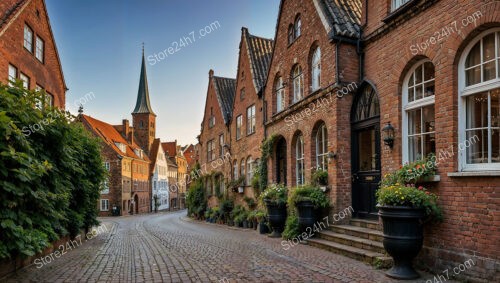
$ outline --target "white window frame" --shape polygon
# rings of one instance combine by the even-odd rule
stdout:
[[[316,168],[318,169],[327,170],[328,168],[328,133],[325,122],[324,124],[323,122],[318,128],[316,135],[315,142],[316,140]],[[323,143],[322,154],[320,151],[319,141],[320,142],[319,136],[321,132],[322,135],[324,139]],[[320,160],[323,160],[323,166],[320,165]]]
[[[294,40],[296,40],[299,36],[300,38],[301,32],[301,26],[302,28],[301,20],[301,16],[300,14],[296,16],[296,18],[294,22]]]
[[[246,174],[245,171],[246,173],[245,169],[246,165],[245,159],[242,159],[240,162],[240,169],[239,167],[240,171],[239,176],[241,177],[245,177],[246,179]],[[244,183],[246,183],[246,180],[245,178]]]
[[[297,186],[305,184],[305,171],[304,144],[304,139],[302,134],[300,134],[297,138],[295,145],[296,155],[296,166],[295,170],[296,180],[296,184]],[[301,151],[301,153],[299,156],[299,151]]]
[[[247,135],[249,135],[255,133],[256,129],[256,120],[255,105],[253,105],[247,108]]]
[[[11,86],[11,87],[15,84],[13,84],[18,78],[18,68],[13,65],[9,64],[8,68],[9,86]],[[12,76],[13,74],[11,73],[14,73],[14,76]]]
[[[304,92],[303,88],[304,80],[302,69],[297,63],[293,69],[292,73],[293,89],[293,103],[295,103],[303,99],[304,97]]]
[[[419,66],[422,66],[427,62],[433,63],[428,59],[424,59],[413,65],[413,66],[407,73],[403,82],[402,97],[402,135],[402,146],[403,150],[402,155],[402,164],[409,162],[409,153],[408,130],[408,111],[414,110],[416,109],[425,107],[430,105],[434,105],[434,111],[436,116],[435,105],[435,95],[426,97],[410,102],[408,102],[409,89],[408,84],[409,84],[409,80]],[[429,81],[424,81],[424,77],[422,77],[422,85]],[[436,131],[434,131],[435,137],[436,135]],[[434,75],[434,81],[436,79]]]
[[[246,161],[246,175],[247,181],[246,179],[247,184],[251,184],[251,183],[253,176],[253,161],[251,156],[249,156]]]
[[[396,10],[405,4],[413,0],[392,0],[391,3],[392,3],[391,6],[391,11],[395,11]]]
[[[465,64],[467,57],[474,46],[477,43],[488,34],[500,32],[500,28],[494,28],[485,31],[480,34],[471,41],[464,50],[461,56],[458,67],[458,117],[458,139],[459,143],[463,143],[466,139],[466,119],[467,115],[466,110],[466,97],[475,94],[482,92],[486,92],[500,87],[500,65],[497,59],[497,78],[484,82],[469,86],[466,86],[466,81]],[[467,164],[466,161],[467,148],[463,150],[458,150],[458,171],[500,171],[500,163]],[[488,133],[491,137],[491,114],[489,109],[488,112]],[[495,48],[496,56],[500,55],[498,49],[499,40],[497,35]],[[488,155],[490,155],[491,145],[491,138],[488,147]],[[488,108],[491,109],[491,106],[488,102]],[[483,75],[481,69],[481,81]],[[481,49],[481,58],[482,56],[482,47]]]
[[[36,36],[35,39],[35,56],[39,61],[43,63],[44,61],[44,54],[45,48],[43,39],[42,39],[38,36]]]
[[[109,211],[109,200],[107,199],[101,199],[100,202],[100,211]]]
[[[278,113],[284,110],[285,108],[285,100],[286,102],[285,95],[285,88],[283,84],[283,80],[281,76],[277,79],[275,87],[276,101],[277,105],[276,108],[276,113]]]
[[[100,193],[103,194],[109,194],[109,180],[104,180],[102,183],[102,188]]]
[[[238,178],[239,171],[238,168],[238,162],[236,159],[233,163],[233,180],[239,179]]]
[[[224,134],[220,134],[219,137],[219,152],[221,158],[224,154]]]
[[[240,140],[242,137],[242,120],[242,115],[240,115],[236,117],[236,140]]]
[[[23,34],[23,47],[31,53],[33,53],[33,40],[34,34],[33,29],[26,24],[25,23]],[[28,37],[29,34],[29,39]]]
[[[311,84],[312,91],[315,91],[319,89],[321,84],[321,51],[319,45],[315,50],[313,54],[311,63],[312,69],[311,67],[312,86]]]
[[[23,87],[28,90],[29,90],[30,84],[30,77],[25,74],[21,72],[20,71],[19,77],[22,82]]]

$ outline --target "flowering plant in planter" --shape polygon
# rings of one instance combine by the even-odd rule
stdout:
[[[317,187],[312,186],[308,185],[303,185],[305,186],[300,186],[294,189],[291,194],[289,198],[289,202],[292,206],[296,206],[297,203],[304,201],[309,201],[313,204],[315,209],[322,208],[326,208],[330,206],[330,201],[323,191],[322,191]]]
[[[260,197],[263,202],[267,202],[279,205],[284,204],[286,204],[287,200],[287,189],[284,185],[280,184],[272,184],[262,193]]]
[[[429,154],[427,157],[419,160],[408,163],[406,163],[397,170],[392,173],[385,175],[381,183],[383,185],[389,185],[397,183],[404,184],[415,184],[420,179],[424,177],[433,176],[436,174],[437,165],[436,160],[436,156],[433,154]]]
[[[380,189],[376,192],[378,205],[381,206],[403,206],[424,209],[427,217],[441,221],[442,219],[442,212],[437,204],[438,196],[430,192],[425,188],[421,186],[417,187],[411,184],[403,185],[396,183],[394,184],[386,185],[382,185]]]

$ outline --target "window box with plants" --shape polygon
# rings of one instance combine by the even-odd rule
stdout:
[[[409,164],[404,166],[399,170],[385,176],[381,183],[381,187],[377,192],[377,199],[380,219],[382,218],[384,239],[383,242],[385,250],[393,257],[394,263],[393,267],[385,273],[389,277],[403,280],[419,278],[421,276],[412,268],[412,260],[417,256],[423,245],[423,235],[424,223],[429,223],[432,221],[440,221],[442,218],[442,212],[437,204],[438,196],[430,192],[422,186],[416,186],[414,183],[418,178],[407,178],[407,173],[413,173],[408,171],[408,167],[417,168],[417,164]]]
[[[281,233],[283,232],[285,224],[287,213],[287,189],[284,185],[280,184],[271,184],[261,195],[261,199],[265,205],[268,213],[269,223],[273,231],[270,237],[281,237]]]
[[[306,227],[313,227],[318,220],[322,209],[326,209],[330,207],[330,201],[323,191],[318,187],[313,186],[309,185],[305,185],[296,188],[292,191],[289,199],[289,203],[291,207],[296,207],[298,218],[299,232],[301,233],[306,232]]]
[[[312,184],[319,187],[323,192],[326,192],[328,189],[328,174],[327,170],[322,169],[318,169],[316,170],[315,170],[312,176]]]

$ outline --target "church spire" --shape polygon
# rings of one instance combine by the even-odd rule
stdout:
[[[150,114],[155,115],[152,109],[149,97],[148,83],[147,80],[146,68],[144,52],[144,45],[143,43],[142,52],[142,64],[141,69],[139,86],[137,100],[135,108],[132,114]]]

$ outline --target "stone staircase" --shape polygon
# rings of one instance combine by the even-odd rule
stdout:
[[[392,264],[392,259],[385,251],[383,247],[383,235],[381,227],[377,221],[356,219],[351,219],[349,225],[333,225],[326,229],[319,232],[315,238],[309,239],[306,242],[310,245],[352,258],[382,268],[389,268]]]

